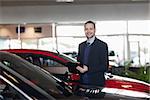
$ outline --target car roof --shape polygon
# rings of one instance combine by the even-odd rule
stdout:
[[[0,51],[5,51],[15,53],[23,53],[21,54],[26,53],[39,54],[39,55],[50,56],[58,60],[62,61],[66,63],[68,62],[68,60],[60,56],[65,56],[58,53],[50,51],[43,50],[31,49],[3,49],[1,50]]]

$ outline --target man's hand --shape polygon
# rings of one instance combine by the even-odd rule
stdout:
[[[86,73],[84,72],[88,71],[88,67],[85,65],[82,66],[84,67],[78,66],[75,68],[81,72],[79,73]]]

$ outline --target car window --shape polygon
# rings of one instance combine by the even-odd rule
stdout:
[[[65,66],[53,60],[49,59],[43,59],[43,65],[46,67],[65,67]]]
[[[45,78],[43,78],[41,74],[43,73],[40,73],[42,70],[40,72],[40,68],[39,70],[34,70],[36,69],[36,66],[38,68],[36,65],[34,69],[34,67],[32,68],[31,68],[24,66],[20,66],[20,62],[19,61],[16,65],[16,61],[15,63],[12,63],[8,61],[3,61],[3,65],[4,64],[13,69],[14,70],[28,79],[32,81],[32,79],[34,83],[43,85],[44,86],[49,86],[45,84],[47,84],[50,83],[46,81]],[[39,74],[38,72],[39,71]]]
[[[18,54],[17,52],[17,56],[18,55],[30,62],[38,66],[43,67],[66,67],[65,64],[60,61],[58,61],[55,59],[48,56],[46,56],[35,54],[24,54],[26,53],[20,54],[22,53]]]
[[[59,56],[69,61],[70,62],[75,63],[77,60],[75,58],[68,56],[70,55],[63,54],[59,54]]]

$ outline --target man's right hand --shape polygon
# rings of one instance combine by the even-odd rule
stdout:
[[[85,65],[82,66],[84,67],[78,66],[75,68],[81,72],[79,73],[86,73],[84,72],[88,71],[88,67]]]

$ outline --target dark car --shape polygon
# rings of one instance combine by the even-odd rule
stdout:
[[[32,64],[16,55],[6,52],[0,52],[0,100],[53,100],[57,99],[70,100],[73,96],[74,100],[79,99],[79,97],[74,97],[70,86],[67,85],[66,82],[63,81],[57,78],[46,71],[41,69],[41,68]]]

